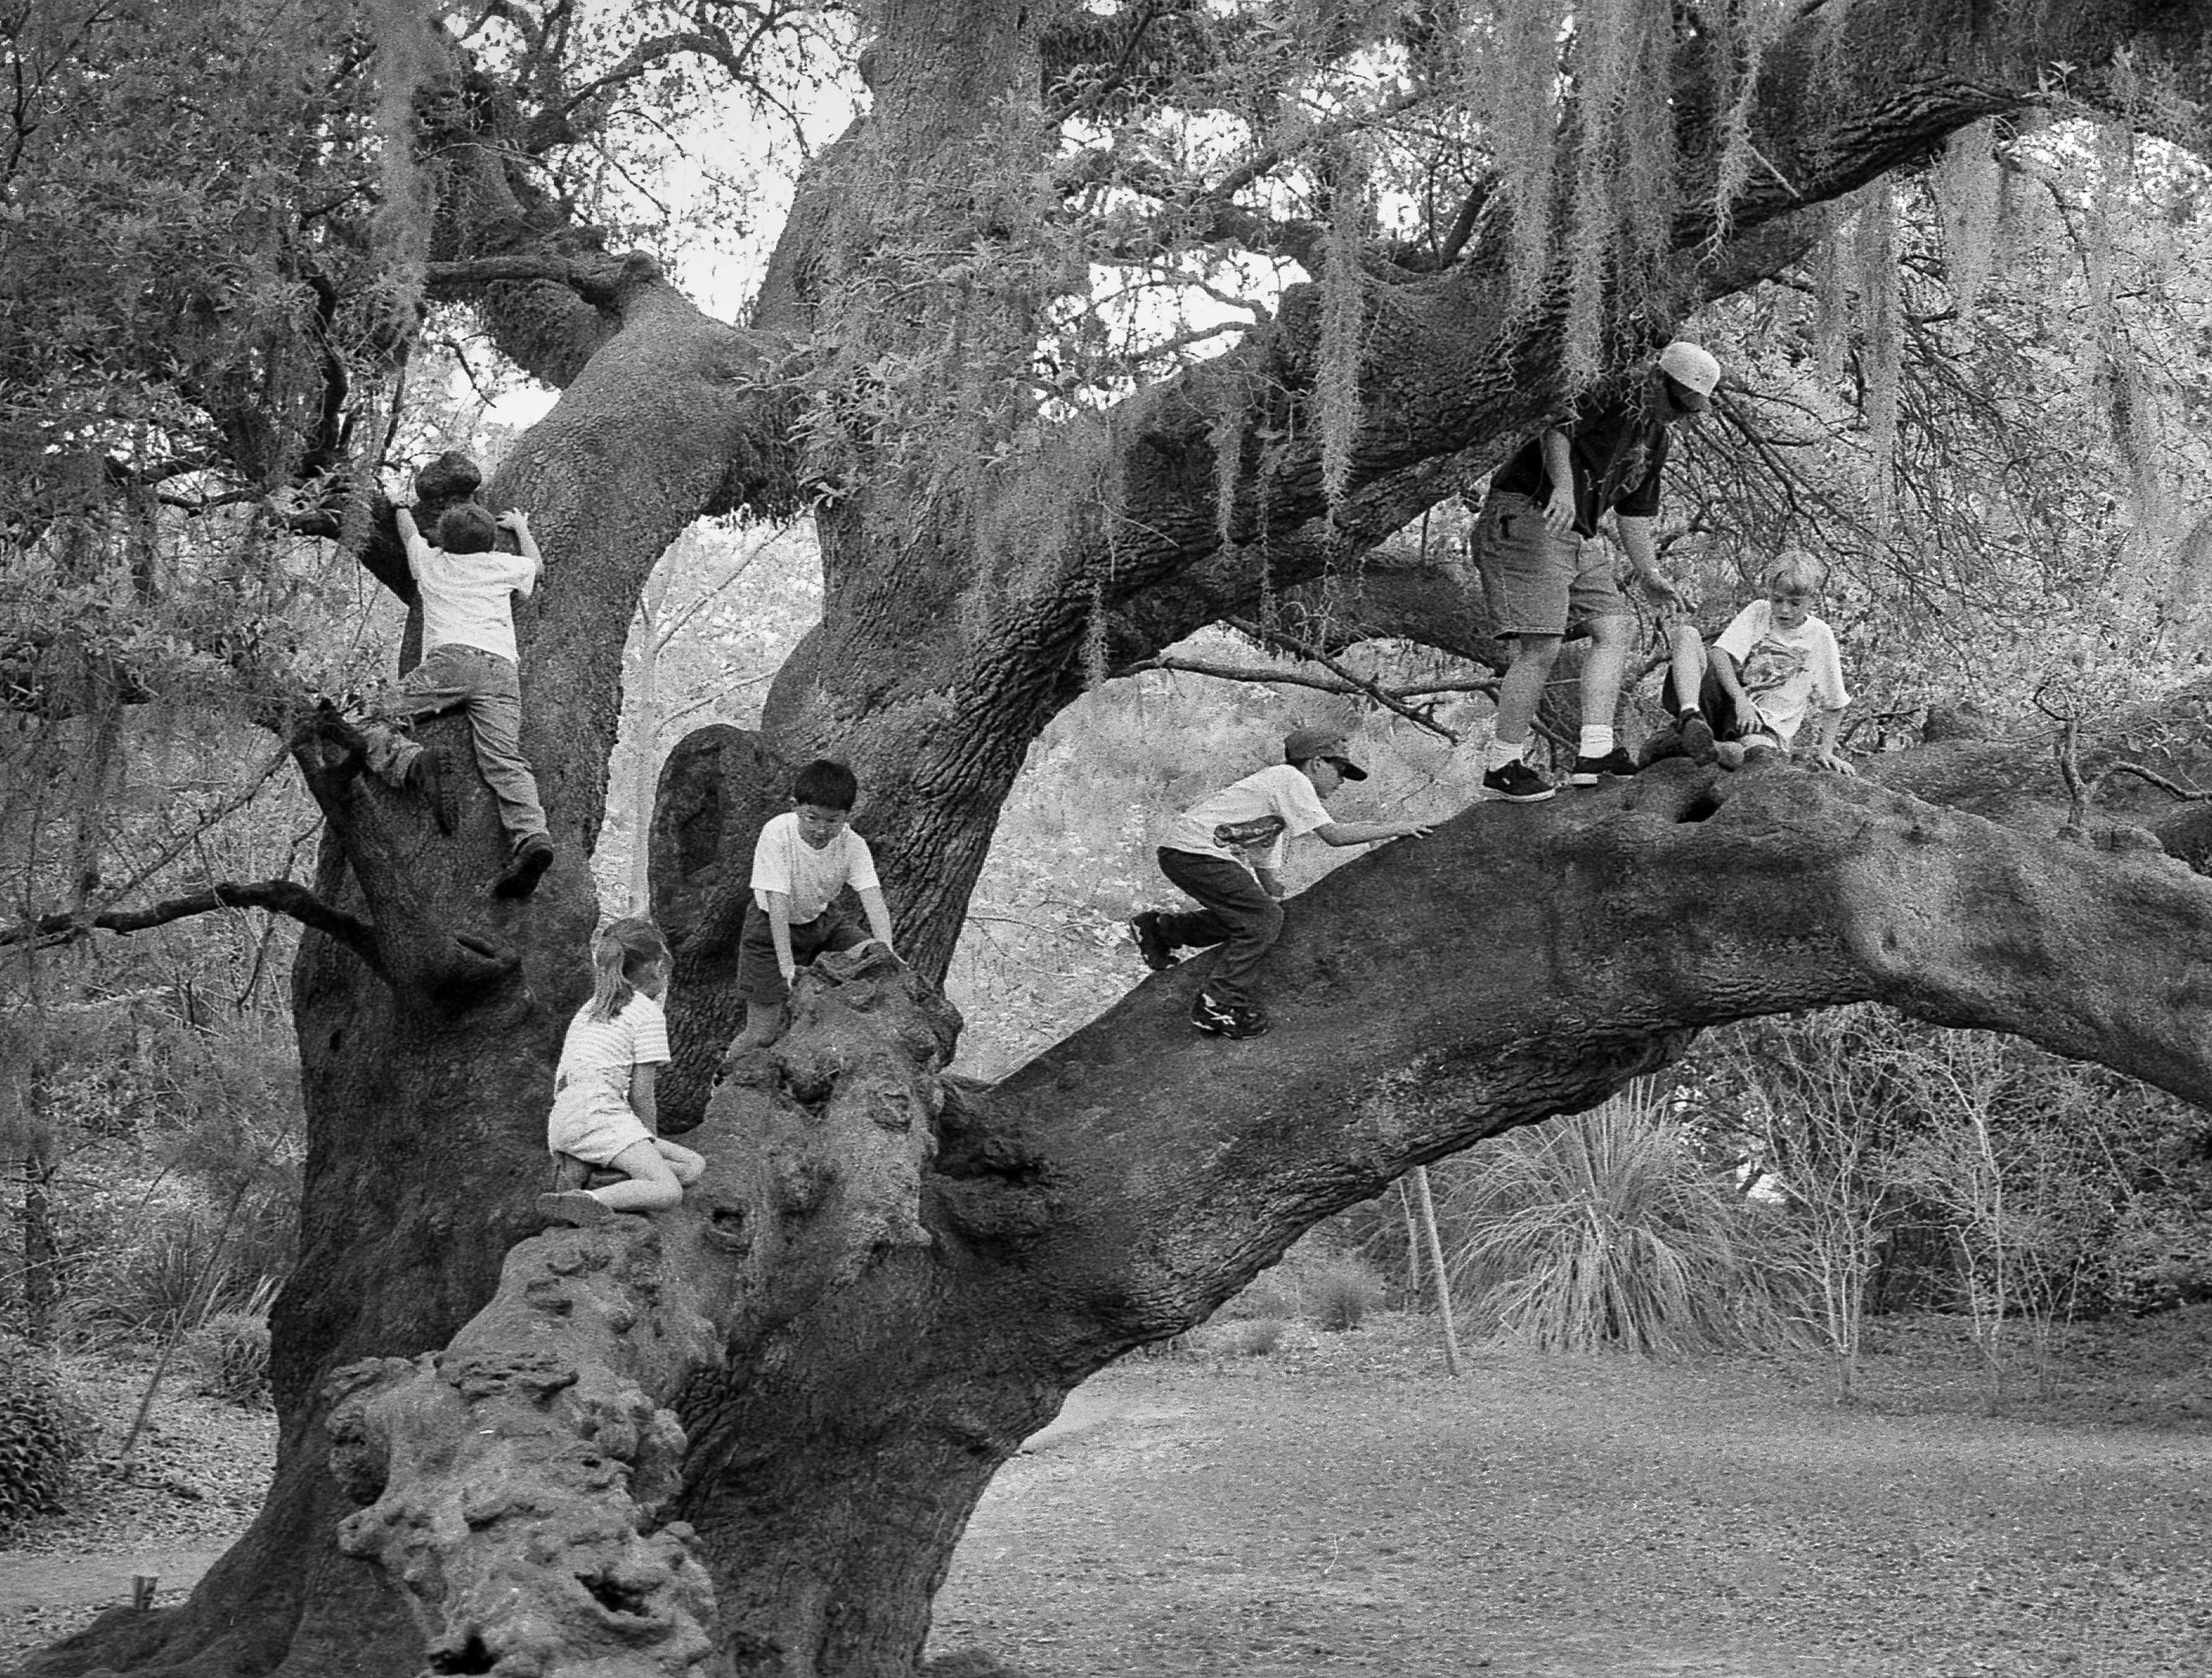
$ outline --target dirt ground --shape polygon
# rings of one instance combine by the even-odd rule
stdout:
[[[2212,1308],[2197,1308],[2122,1335],[2086,1330],[2071,1337],[2055,1398],[2018,1398],[1998,1417],[1981,1414],[1972,1360],[1945,1324],[1886,1330],[1865,1368],[1860,1404],[1838,1409],[1817,1365],[1758,1359],[1671,1364],[1474,1348],[1461,1380],[1442,1376],[1428,1321],[1389,1318],[1346,1335],[1290,1329],[1271,1356],[1238,1355],[1241,1323],[1202,1330],[1184,1355],[1130,1360],[1081,1389],[1059,1424],[1002,1472],[978,1513],[941,1597],[933,1651],[946,1678],[1215,1674],[1268,1678],[1361,1673],[1526,1678],[1966,1678],[1970,1674],[2208,1678],[2212,1669]],[[30,1548],[0,1552],[0,1667],[115,1599],[104,1580],[153,1545],[217,1549],[252,1506],[227,1476],[267,1457],[267,1418],[197,1402],[166,1414],[156,1459]],[[100,1590],[86,1601],[26,1601],[61,1577]]]
[[[1495,1678],[1947,1678],[1982,1674],[2202,1678],[2212,1669],[2212,1312],[2156,1325],[2132,1347],[2081,1335],[2058,1398],[1983,1416],[1972,1361],[1946,1332],[1897,1336],[1864,1369],[1862,1403],[1838,1409],[1817,1367],[1752,1360],[1676,1365],[1479,1350],[1460,1381],[1443,1378],[1425,1324],[1395,1320],[1349,1335],[1292,1335],[1271,1357],[1133,1360],[1084,1389],[1120,1413],[1055,1449],[1009,1465],[978,1512],[940,1602],[933,1651],[979,1651],[1033,1678],[1130,1674],[1487,1674]]]

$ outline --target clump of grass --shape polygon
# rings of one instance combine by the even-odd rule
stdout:
[[[1337,1332],[1358,1329],[1382,1302],[1383,1287],[1375,1272],[1363,1261],[1349,1256],[1334,1259],[1317,1270],[1307,1289],[1309,1312],[1313,1321],[1324,1330]]]
[[[1242,1356],[1259,1357],[1270,1355],[1279,1348],[1286,1329],[1286,1323],[1282,1318],[1271,1316],[1256,1318],[1241,1325],[1233,1343],[1234,1351]]]
[[[185,1337],[188,1353],[199,1372],[200,1391],[249,1408],[262,1408],[269,1400],[270,1325],[265,1308],[262,1312],[237,1311],[215,1314]]]

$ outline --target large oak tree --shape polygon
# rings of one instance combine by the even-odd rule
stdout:
[[[521,613],[526,731],[563,860],[526,904],[494,900],[497,817],[472,786],[456,836],[350,768],[343,739],[286,688],[263,635],[214,638],[264,719],[286,732],[327,826],[315,890],[218,889],[307,921],[294,992],[311,1140],[300,1262],[275,1314],[280,1461],[261,1519],[179,1611],[116,1618],[42,1658],[41,1672],[907,1674],[965,1517],[996,1468],[1103,1362],[1197,1321],[1319,1218],[1498,1130],[1589,1106],[1720,1021],[1875,998],[1932,1021],[2005,1030],[2212,1100],[2205,992],[2212,889],[2177,856],[2076,821],[2008,748],[1961,741],[1896,756],[1879,782],[1670,770],[1534,810],[1486,807],[1343,870],[1300,901],[1268,975],[1278,1032],[1245,1045],[1195,1040],[1185,1023],[1194,971],[1167,973],[995,1087],[943,1077],[956,1024],[934,990],[1026,747],[1085,686],[1215,621],[1306,609],[1333,639],[1383,632],[1482,655],[1483,615],[1453,567],[1362,565],[1362,556],[1502,456],[1591,379],[1628,375],[1690,309],[1778,275],[1815,244],[1827,205],[1990,116],[2055,109],[2204,146],[2212,21],[2193,0],[1992,7],[1961,0],[1591,4],[1348,6],[884,0],[859,15],[865,115],[808,163],[762,289],[741,324],[707,316],[650,260],[580,222],[561,163],[640,83],[694,60],[747,79],[781,33],[841,19],[754,4],[649,6],[619,57],[581,71],[585,16],[563,0],[442,8],[237,4],[181,10],[222,28],[312,11],[329,72],[258,106],[273,172],[330,189],[259,255],[328,305],[303,368],[191,300],[100,352],[99,378],[158,392],[162,415],[252,486],[342,488],[353,412],[407,353],[415,297],[466,308],[508,357],[563,392],[485,490],[528,509],[551,563]],[[668,1113],[713,1163],[681,1209],[618,1233],[534,1231],[549,1076],[599,909],[585,862],[603,820],[626,627],[655,560],[702,515],[804,509],[821,538],[824,617],[777,680],[759,732],[707,729],[668,761],[653,830],[654,909],[679,951]],[[855,763],[910,967],[810,985],[766,1075],[714,1091],[752,837],[796,762],[830,752]],[[1097,268],[1227,258],[1284,259],[1311,277],[1185,365],[1090,360],[1079,307]],[[12,517],[22,542],[165,478],[97,459],[97,426],[35,438]],[[52,649],[4,650],[15,703],[60,715],[97,685]],[[349,520],[295,496],[283,517],[352,542],[373,575],[406,595],[382,503]],[[2082,749],[2187,773],[2170,716],[2119,720]],[[1378,211],[1417,142],[1447,189]],[[2194,818],[2145,813],[2195,859]],[[369,85],[346,118],[303,94]]]

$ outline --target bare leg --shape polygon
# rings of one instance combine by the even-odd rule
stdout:
[[[1698,709],[1707,665],[1704,643],[1694,624],[1684,619],[1672,624],[1669,631],[1671,670],[1679,711]]]
[[[1563,639],[1559,636],[1524,634],[1517,637],[1513,659],[1501,681],[1496,707],[1494,737],[1500,746],[1524,747],[1527,741]]]
[[[1683,751],[1701,766],[1714,762],[1716,743],[1711,721],[1701,709],[1701,697],[1708,662],[1703,640],[1693,623],[1678,619],[1669,628],[1671,676],[1678,708],[1677,713]]]
[[[1636,620],[1624,613],[1597,617],[1591,622],[1592,646],[1584,661],[1581,683],[1581,723],[1586,726],[1611,727],[1617,711],[1629,646],[1636,626]]]
[[[609,1162],[613,1168],[626,1173],[626,1180],[587,1191],[612,1210],[623,1212],[662,1211],[680,1203],[683,1188],[657,1140],[635,1142],[620,1152]]]
[[[687,1187],[700,1179],[706,1168],[706,1161],[694,1151],[662,1138],[655,1138],[655,1146],[679,1184]]]

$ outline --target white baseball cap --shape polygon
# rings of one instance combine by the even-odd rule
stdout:
[[[1669,342],[1661,351],[1656,363],[1660,370],[1695,400],[1684,404],[1694,410],[1704,410],[1720,379],[1722,370],[1717,359],[1702,347],[1688,341],[1678,340]]]

